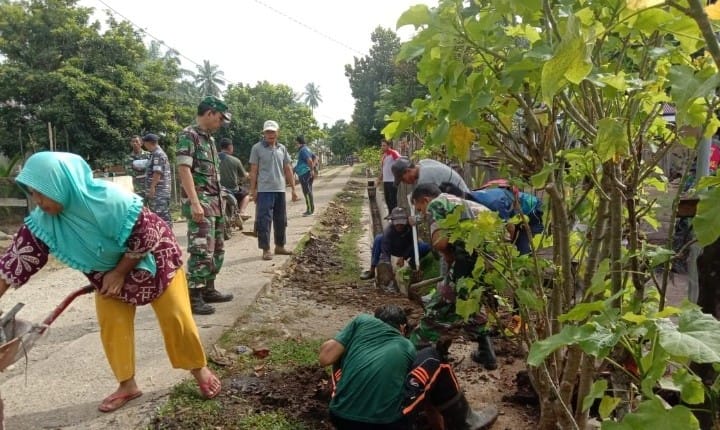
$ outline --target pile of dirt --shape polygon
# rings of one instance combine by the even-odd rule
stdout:
[[[229,382],[229,388],[222,401],[224,409],[237,405],[252,404],[254,413],[270,412],[280,410],[288,417],[295,421],[304,423],[310,428],[320,430],[333,429],[328,420],[328,406],[331,395],[331,387],[326,370],[318,366],[313,367],[299,367],[290,372],[272,373],[259,377],[253,375],[249,376],[235,375]]]

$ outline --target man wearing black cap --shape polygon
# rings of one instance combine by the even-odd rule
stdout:
[[[233,299],[232,294],[223,294],[215,289],[215,279],[222,266],[224,258],[224,244],[223,240],[224,222],[220,192],[219,158],[212,133],[230,122],[231,115],[226,104],[221,100],[213,96],[207,96],[199,103],[197,111],[196,124],[186,127],[179,136],[176,154],[178,173],[182,186],[182,213],[188,220],[188,284],[190,291],[191,305],[193,314],[212,314],[216,310],[207,303],[227,302]]]
[[[450,167],[438,161],[430,159],[425,159],[421,160],[416,164],[406,157],[399,157],[392,166],[392,172],[394,176],[396,186],[402,182],[416,186],[421,184],[430,183],[439,186],[444,183],[449,183],[457,187],[465,193],[470,193],[470,190],[461,176],[454,170]]]
[[[143,138],[143,144],[145,148],[150,154],[145,179],[145,197],[148,207],[165,221],[172,230],[172,221],[170,213],[171,184],[172,182],[169,160],[166,154],[159,144],[159,138],[156,134],[148,133]]]
[[[414,247],[412,231],[409,222],[409,217],[405,209],[401,207],[395,207],[386,219],[390,220],[389,224],[385,229],[383,233],[375,236],[372,248],[370,269],[362,273],[360,277],[362,280],[373,279],[376,275],[376,269],[380,263],[384,263],[389,264],[392,256],[398,257],[397,265],[400,267],[404,266],[405,260],[409,260],[411,267],[415,269],[414,254]],[[424,257],[431,249],[429,245],[421,241],[418,241],[418,248],[420,258]]]

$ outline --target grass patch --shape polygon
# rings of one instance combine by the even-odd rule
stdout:
[[[351,174],[351,177],[361,177],[365,178],[367,176],[366,173],[366,165],[364,164],[355,164],[353,167]]]
[[[309,430],[308,428],[299,423],[289,420],[284,414],[277,412],[268,412],[270,413],[253,414],[241,420],[238,424],[240,429],[245,430]]]
[[[189,415],[185,417],[187,421],[193,421],[193,417],[199,420],[204,420],[213,417],[219,417],[222,411],[218,402],[214,400],[206,400],[201,395],[194,379],[189,379],[180,383],[172,388],[168,401],[159,408],[157,413],[158,417],[173,416],[180,410]]]
[[[364,200],[362,196],[356,192],[342,191],[336,198],[341,205],[349,211],[349,225],[348,229],[341,237],[337,251],[342,261],[341,269],[338,273],[328,276],[332,281],[339,282],[349,282],[357,280],[358,273],[360,272],[360,263],[357,257],[357,243],[362,233],[362,229],[360,223],[362,207]]]
[[[297,255],[301,254],[304,250],[306,246],[309,239],[309,235],[305,233],[300,239],[294,249],[294,254]]]
[[[244,354],[239,356],[235,365],[236,369],[240,371],[251,371],[256,367],[262,365],[280,371],[294,368],[295,367],[317,365],[318,353],[322,341],[318,340],[298,339],[289,339],[270,343],[267,347],[270,352],[266,359],[257,358],[250,353]]]

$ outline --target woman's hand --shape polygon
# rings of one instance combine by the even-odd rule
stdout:
[[[119,272],[115,270],[110,271],[105,273],[103,277],[102,286],[100,293],[105,296],[112,297],[118,297],[124,285],[125,280],[125,276]]]
[[[4,280],[1,277],[0,279],[0,297],[2,297],[8,289],[9,288],[9,284]]]

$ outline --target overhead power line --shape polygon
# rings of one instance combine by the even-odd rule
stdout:
[[[201,64],[188,57],[183,54],[178,50],[168,45],[162,40],[156,37],[144,28],[140,26],[130,19],[124,15],[119,12],[111,6],[102,0],[96,0],[100,3],[109,9],[113,13],[129,23],[134,27],[142,32],[168,49],[176,53],[180,57],[186,60],[192,64],[198,67],[202,67]]]
[[[258,4],[289,20],[322,37],[354,53],[361,55],[361,56],[366,54],[333,37],[315,28],[284,12],[272,6],[261,0],[253,0]]]

